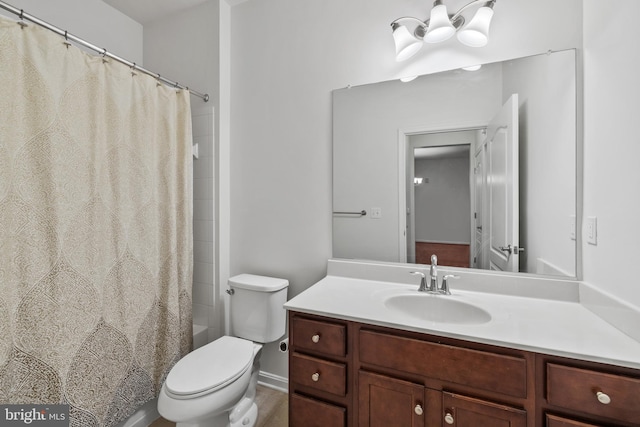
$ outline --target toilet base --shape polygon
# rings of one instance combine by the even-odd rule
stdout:
[[[228,412],[224,412],[215,416],[200,420],[194,423],[184,422],[180,422],[176,423],[176,427],[213,427],[211,426],[220,427],[228,427],[230,426],[228,417],[229,413]]]
[[[233,423],[230,423],[228,412],[223,413],[216,416],[200,420],[195,423],[190,423],[188,422],[184,423],[178,422],[175,427],[209,427],[213,426],[218,427],[253,427],[256,425],[258,413],[258,408],[255,402],[252,404],[240,419]]]
[[[258,408],[255,401],[248,410],[243,416],[243,417],[235,422],[230,424],[230,427],[254,427],[257,421],[258,412]]]

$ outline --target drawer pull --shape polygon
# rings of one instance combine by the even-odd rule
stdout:
[[[312,374],[311,379],[313,380],[311,381],[317,382],[319,381],[320,375],[317,371],[316,373]]]
[[[415,414],[420,415],[418,416],[423,415],[423,411],[424,413],[422,406],[419,404],[417,404],[414,409]]]
[[[447,412],[446,414],[445,412],[444,420],[446,424],[453,425],[454,423],[454,419],[453,415],[449,412]]]
[[[313,343],[318,343],[320,339],[320,335],[318,334],[316,334],[312,336],[311,339]]]
[[[611,398],[605,393],[601,391],[597,391],[596,394],[598,401],[603,404],[607,405],[611,402]]]

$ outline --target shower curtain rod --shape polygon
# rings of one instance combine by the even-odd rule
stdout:
[[[209,95],[198,92],[176,82],[167,79],[156,73],[150,71],[131,62],[109,52],[105,49],[101,48],[48,23],[38,18],[26,13],[21,9],[16,8],[0,0],[0,8],[4,9],[18,16],[21,21],[27,20],[43,27],[65,38],[92,50],[98,53],[104,57],[108,57],[128,66],[134,71],[139,71],[151,76],[168,85],[180,89],[185,89],[193,95],[202,98],[205,102],[209,102]]]

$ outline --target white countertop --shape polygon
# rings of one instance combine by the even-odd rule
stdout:
[[[570,298],[540,298],[529,296],[508,295],[499,293],[470,291],[466,285],[457,291],[455,282],[451,283],[451,296],[435,296],[435,298],[451,298],[471,303],[489,312],[492,317],[491,321],[481,324],[456,324],[435,322],[416,318],[385,306],[383,296],[392,292],[417,291],[417,286],[400,283],[329,275],[286,303],[285,308],[290,310],[406,330],[553,355],[568,357],[640,369],[640,343],[603,320],[577,301]]]

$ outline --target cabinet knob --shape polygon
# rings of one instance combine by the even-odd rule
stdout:
[[[445,412],[444,420],[446,424],[453,425],[454,423],[454,418],[452,414],[448,412],[446,414]]]
[[[611,398],[605,393],[601,391],[597,391],[599,392],[596,392],[596,396],[599,402],[603,404],[607,405],[611,402]]]
[[[311,339],[313,343],[318,343],[320,339],[320,335],[318,334],[316,334],[312,336]]]
[[[415,414],[420,415],[418,416],[423,415],[424,412],[422,406],[419,404],[417,404],[414,409]]]
[[[313,380],[311,381],[317,382],[319,381],[320,375],[317,371],[316,373],[312,374],[311,379]]]

